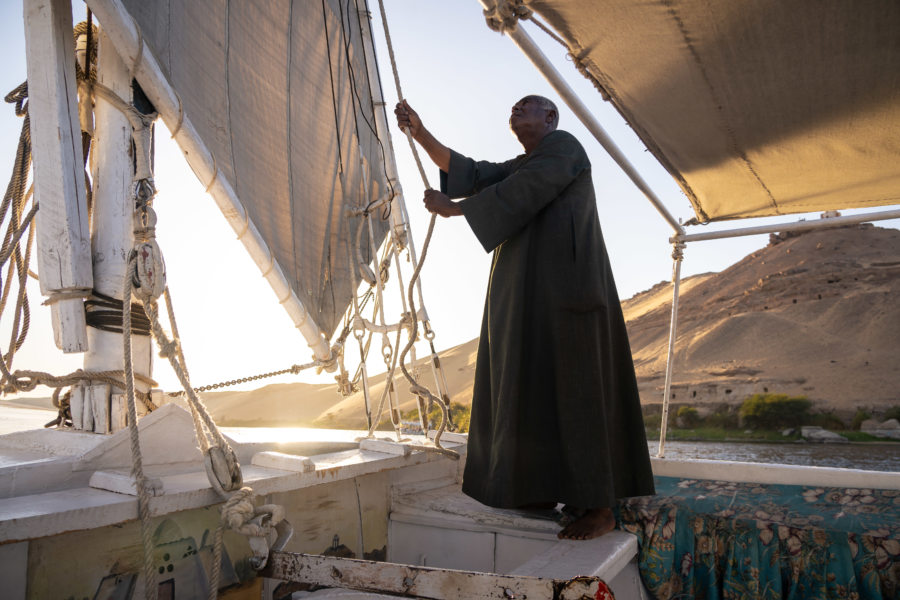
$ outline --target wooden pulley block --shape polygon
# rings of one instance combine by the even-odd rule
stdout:
[[[165,265],[161,251],[155,240],[148,240],[137,245],[135,249],[136,253],[135,266],[133,276],[134,289],[133,294],[144,302],[159,298],[165,290],[166,282]]]

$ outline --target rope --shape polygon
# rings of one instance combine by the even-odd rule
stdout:
[[[138,505],[143,553],[143,569],[145,584],[145,599],[156,600],[158,593],[153,557],[154,548],[150,526],[149,492],[148,481],[144,477],[135,403],[135,392],[131,340],[131,301],[123,302],[122,323],[127,407],[132,459],[132,477],[134,478],[138,494]],[[136,254],[132,252],[124,275],[123,298],[131,298],[133,281],[132,272]]]
[[[420,385],[412,376],[407,369],[404,361],[406,356],[416,341],[418,326],[418,322],[414,296],[415,284],[421,271],[428,249],[436,221],[436,215],[432,213],[420,258],[409,283],[407,296],[411,318],[411,326],[408,341],[400,355],[400,365],[403,374],[411,386],[410,391],[423,400],[436,401],[442,412],[442,419],[434,439],[434,447],[428,446],[422,448],[459,459],[458,453],[443,448],[439,442],[449,420],[448,407],[425,387]],[[403,99],[398,69],[395,57],[383,0],[379,0],[379,7],[382,19],[391,66],[398,99]],[[426,190],[431,188],[417,149],[410,132],[406,130],[405,133]],[[400,333],[398,329],[398,343]]]
[[[25,204],[31,196],[30,191],[26,192],[26,185],[31,162],[31,149],[30,120],[27,103],[28,93],[27,82],[23,82],[5,96],[5,102],[14,104],[16,116],[23,117],[23,121],[12,172],[0,209],[0,220],[8,218],[8,223],[0,253],[0,269],[12,257],[0,299],[0,314],[4,310],[12,285],[14,273],[18,273],[18,289],[8,352],[2,357],[4,376],[3,383],[9,380],[6,375],[11,367],[15,353],[24,343],[30,324],[30,313],[25,284],[27,280],[31,249],[33,241],[34,229],[31,225],[38,206],[35,203],[23,221],[22,216]],[[26,251],[23,257],[20,241],[27,228],[29,233]]]
[[[527,5],[531,0],[497,0],[492,8],[484,9],[483,13],[489,28],[502,34],[516,29],[519,20],[525,18],[530,18],[533,12]]]
[[[105,331],[117,333],[122,333],[121,325],[122,321],[123,301],[94,291],[85,302],[86,324],[91,327]],[[132,317],[132,335],[150,336],[150,322],[140,303],[132,303],[131,309]]]
[[[539,20],[535,18],[533,10],[527,6],[532,0],[498,0],[494,7],[483,11],[488,27],[502,35],[509,31],[514,31],[518,25],[518,21],[522,19],[529,20],[555,41],[565,48],[567,59],[572,61],[577,71],[584,77],[589,80],[605,101],[610,101],[609,93],[596,77],[590,72],[581,55],[583,51],[578,53],[560,36]]]

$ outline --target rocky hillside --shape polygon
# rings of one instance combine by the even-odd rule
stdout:
[[[829,229],[795,235],[772,235],[770,244],[720,273],[697,276],[686,281],[680,301],[673,395],[676,404],[697,404],[740,401],[750,394],[768,392],[806,395],[820,407],[847,412],[859,407],[882,407],[900,404],[900,302],[900,231],[864,225]],[[661,403],[671,302],[671,286],[665,282],[624,302],[633,354],[644,403]]]

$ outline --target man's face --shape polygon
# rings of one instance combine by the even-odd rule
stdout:
[[[550,110],[544,107],[541,101],[533,96],[526,96],[513,105],[509,121],[510,127],[517,135],[521,132],[529,129],[537,131],[543,130],[548,125],[548,117]]]

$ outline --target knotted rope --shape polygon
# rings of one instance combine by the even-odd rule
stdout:
[[[418,321],[414,297],[414,289],[426,257],[436,220],[436,214],[432,214],[430,220],[421,254],[408,286],[407,298],[409,306],[409,312],[412,316],[408,342],[400,354],[399,360],[402,373],[411,385],[410,391],[423,401],[427,400],[430,406],[435,401],[440,408],[442,415],[441,423],[435,435],[433,449],[430,445],[422,448],[459,459],[458,453],[443,448],[440,443],[440,439],[449,421],[449,411],[443,400],[435,396],[425,387],[419,384],[406,368],[405,358],[417,339]],[[394,53],[385,9],[383,0],[379,0],[379,6],[398,99],[402,101],[403,97],[398,69]],[[408,129],[405,133],[426,190],[431,188],[415,143]],[[398,329],[398,343],[400,333]],[[389,391],[386,386],[385,393]]]
[[[550,37],[564,47],[566,51],[566,58],[571,61],[582,76],[589,80],[605,101],[610,101],[609,92],[589,70],[585,63],[583,50],[577,52],[561,37],[534,16],[534,11],[528,5],[532,0],[497,0],[493,8],[483,10],[487,26],[491,29],[502,34],[516,30],[519,20],[526,19],[533,23]]]
[[[483,13],[486,19],[487,24],[491,29],[505,35],[506,31],[514,31],[516,28],[520,19],[527,19],[531,17],[534,12],[527,5],[531,0],[497,0],[492,8],[484,9]]]

